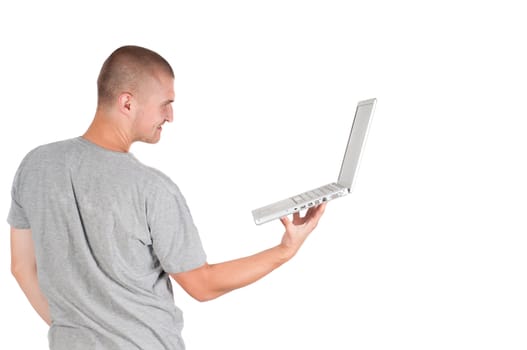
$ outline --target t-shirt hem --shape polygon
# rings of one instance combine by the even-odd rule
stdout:
[[[203,258],[200,260],[192,263],[188,263],[183,265],[170,267],[170,266],[165,269],[165,273],[166,272],[170,274],[175,274],[190,271],[198,268],[202,266],[206,263],[206,258],[204,255]]]
[[[32,227],[26,223],[21,223],[18,221],[11,218],[9,218],[5,221],[13,228],[18,229],[29,229]]]

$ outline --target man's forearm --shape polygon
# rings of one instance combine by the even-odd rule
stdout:
[[[51,317],[50,317],[48,301],[41,291],[39,285],[36,271],[13,271],[13,275],[29,301],[33,307],[42,319],[49,325],[51,325]]]
[[[241,288],[255,282],[268,274],[290,259],[295,253],[280,245],[250,256],[215,264],[208,264],[194,271],[190,272],[192,274],[191,283],[186,283],[185,279],[189,273],[184,273],[173,276],[187,291],[192,296],[201,301],[207,301],[218,297],[233,290]]]
[[[280,246],[277,246],[258,253],[254,255],[225,262],[210,265],[210,280],[211,285],[220,295],[233,290],[244,287],[262,278],[280,266],[291,258],[291,254]]]

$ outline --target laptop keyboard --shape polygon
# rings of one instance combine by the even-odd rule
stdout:
[[[322,198],[322,197],[330,195],[342,189],[334,184],[328,184],[328,185],[309,191],[303,193],[292,197],[293,201],[297,204],[303,203]]]

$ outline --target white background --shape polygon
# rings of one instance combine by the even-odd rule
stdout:
[[[525,51],[526,15],[517,2],[463,1],[227,1],[84,2],[79,4],[35,1],[3,2],[0,6],[0,76],[2,169],[0,187],[0,214],[7,217],[12,177],[24,154],[41,144],[80,135],[87,129],[95,111],[97,74],[104,59],[119,46],[132,43],[158,51],[173,65],[176,75],[175,122],[165,127],[158,145],[135,144],[131,151],[142,161],[165,172],[180,186],[189,204],[211,263],[249,255],[278,243],[284,230],[278,221],[256,227],[250,210],[336,179],[357,100],[376,97],[378,101],[354,191],[349,197],[330,203],[320,225],[293,260],[255,284],[208,303],[199,304],[176,287],[175,300],[185,313],[186,324],[183,335],[190,349],[527,349],[527,231],[526,108],[527,56]],[[47,349],[47,328],[30,306],[10,273],[8,224],[4,222],[0,243],[0,349]]]

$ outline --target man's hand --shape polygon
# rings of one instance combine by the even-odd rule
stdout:
[[[287,217],[283,217],[280,219],[286,230],[286,231],[282,239],[281,246],[291,253],[291,257],[294,256],[310,233],[314,230],[324,212],[327,203],[323,203],[323,204],[310,208],[304,217],[300,217],[300,213],[293,213],[293,222]]]

